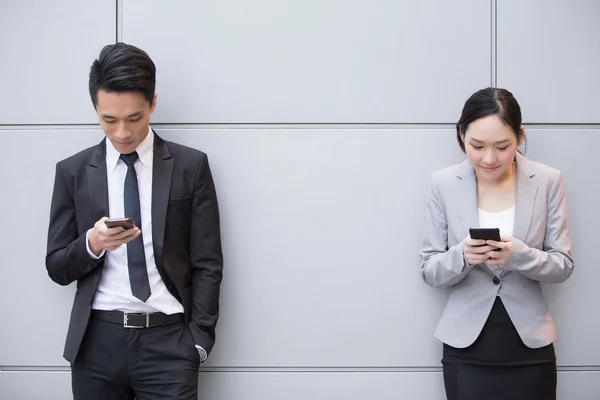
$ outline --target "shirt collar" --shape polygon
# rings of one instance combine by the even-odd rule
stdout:
[[[149,131],[146,137],[138,146],[135,151],[137,151],[139,158],[139,160],[144,167],[149,167],[153,154],[154,135],[152,131],[149,127]],[[112,172],[116,168],[120,159],[120,153],[115,149],[110,140],[106,140],[106,159],[107,165]]]

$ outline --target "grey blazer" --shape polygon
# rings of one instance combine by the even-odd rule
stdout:
[[[574,270],[574,263],[571,252],[570,225],[565,190],[561,172],[540,163],[534,162],[517,153],[516,192],[515,218],[512,241],[512,252],[506,264],[501,268],[479,264],[472,266],[468,264],[463,255],[463,241],[469,234],[469,228],[478,226],[478,209],[475,172],[467,161],[433,173],[426,205],[421,254],[421,271],[424,281],[433,288],[450,287],[450,294],[434,336],[451,347],[464,348],[472,344],[479,335],[487,319],[497,295],[501,297],[506,309],[524,344],[531,348],[544,347],[556,339],[556,330],[543,296],[540,283],[558,283],[567,280]],[[499,285],[492,282],[495,275],[501,279]]]

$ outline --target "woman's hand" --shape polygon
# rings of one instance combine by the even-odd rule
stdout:
[[[485,240],[473,239],[469,236],[464,240],[463,247],[463,253],[465,258],[470,265],[473,265],[486,262],[490,259],[489,253],[494,251],[495,247],[488,245]]]
[[[501,235],[501,242],[497,242],[492,240],[486,240],[486,244],[494,248],[501,249],[496,251],[493,250],[486,253],[489,257],[486,262],[488,265],[500,267],[504,266],[511,254],[512,250],[512,242],[511,237],[505,235]]]

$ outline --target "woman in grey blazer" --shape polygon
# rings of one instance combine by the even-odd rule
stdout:
[[[427,200],[421,254],[421,271],[424,281],[434,288],[450,288],[450,294],[435,335],[443,344],[443,372],[447,398],[451,400],[484,400],[503,399],[552,400],[556,398],[556,361],[553,344],[556,337],[556,330],[544,299],[540,283],[557,283],[566,281],[574,270],[566,195],[560,171],[525,158],[517,149],[525,139],[519,104],[510,92],[504,89],[488,88],[477,92],[468,99],[456,127],[458,143],[467,157],[464,162],[433,173]],[[471,239],[468,229],[477,227],[500,228],[501,241]]]

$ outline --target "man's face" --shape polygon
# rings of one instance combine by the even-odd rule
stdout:
[[[149,104],[141,93],[137,92],[107,92],[101,89],[97,94],[97,99],[96,112],[99,118],[99,122],[107,137],[118,152],[122,154],[132,153],[146,137],[149,131],[149,126],[150,116],[154,111],[156,104],[156,93],[151,104]]]

